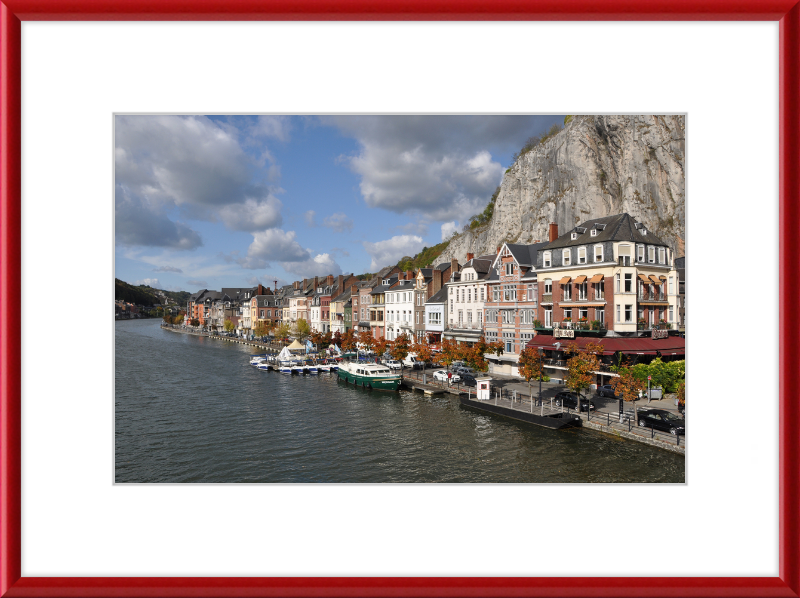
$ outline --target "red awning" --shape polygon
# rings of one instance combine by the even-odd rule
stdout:
[[[658,350],[663,356],[676,355],[685,355],[685,338],[675,336],[664,339],[655,339],[643,337],[598,338],[594,337],[578,337],[574,339],[564,338],[556,339],[552,336],[539,334],[527,343],[527,347],[549,350],[556,350],[554,344],[560,342],[560,350],[564,349],[567,345],[574,342],[581,348],[585,348],[588,343],[598,343],[604,346],[604,355],[612,355],[618,351],[624,354],[638,354],[655,355]]]

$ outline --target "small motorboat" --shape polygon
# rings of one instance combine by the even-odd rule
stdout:
[[[319,372],[319,368],[316,364],[310,364],[312,363],[306,364],[307,373],[312,374],[318,374]]]
[[[294,362],[291,368],[293,374],[304,374],[305,372],[305,367],[301,364]]]
[[[290,362],[282,361],[281,361],[278,369],[281,373],[292,374],[292,366]]]
[[[256,367],[267,359],[264,356],[260,355],[256,355],[251,357],[249,364]]]
[[[273,366],[269,364],[266,360],[264,360],[256,366],[259,370],[265,370],[263,371],[271,370]]]

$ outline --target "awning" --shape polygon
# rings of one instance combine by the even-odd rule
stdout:
[[[559,282],[559,284],[564,285],[562,284],[567,284],[570,282],[571,278],[570,276],[564,276]]]
[[[660,275],[659,277],[662,281],[667,280],[667,277],[663,275]]]
[[[672,336],[662,339],[654,339],[647,337],[592,337],[584,336],[573,339],[557,339],[550,335],[539,334],[528,342],[526,346],[533,348],[542,348],[546,350],[555,350],[554,343],[561,342],[560,350],[563,350],[567,343],[576,342],[581,349],[591,342],[602,344],[604,348],[604,355],[612,355],[617,351],[626,354],[643,354],[652,355],[659,350],[663,356],[680,355],[685,355],[685,338]]]
[[[648,276],[643,274],[638,274],[639,278],[644,282],[649,284],[651,282]]]
[[[657,285],[663,284],[662,283],[662,282],[659,278],[654,275],[650,275],[649,277],[652,282]]]
[[[590,283],[595,283],[600,282],[604,279],[604,275],[602,274],[596,274],[590,279]]]
[[[584,275],[580,275],[575,279],[575,283],[577,284],[581,284],[585,282],[587,278],[588,277]]]

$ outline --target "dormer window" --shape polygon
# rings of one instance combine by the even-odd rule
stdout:
[[[587,229],[584,227],[576,227],[576,230],[578,234],[583,234],[585,233]]]
[[[642,227],[641,234],[644,236],[648,235],[647,234],[647,229],[643,228]]]
[[[505,275],[510,276],[514,274],[514,264],[512,263],[506,263],[505,266]]]
[[[655,247],[651,246],[648,246],[648,262],[651,263],[655,263]]]
[[[543,253],[543,267],[547,268],[551,267],[551,253],[550,251],[546,251],[544,252]]]
[[[572,232],[571,235],[571,239],[573,240],[577,239],[578,234],[576,233],[578,232]]]
[[[566,266],[571,265],[571,253],[570,249],[565,249],[563,250],[562,251],[562,265]]]
[[[658,262],[661,264],[665,264],[666,262],[665,252],[665,248],[659,248],[659,257]]]
[[[591,228],[590,236],[594,237],[597,236],[597,230],[598,229],[594,228],[592,230]]]

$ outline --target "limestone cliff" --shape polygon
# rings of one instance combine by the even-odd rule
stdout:
[[[684,255],[685,223],[685,116],[640,115],[636,116],[575,116],[561,132],[522,156],[509,168],[504,176],[491,220],[482,226],[459,234],[436,261],[443,262],[455,257],[463,265],[467,253],[478,255],[493,253],[502,242],[527,243],[548,240],[548,223],[557,222],[561,235],[585,220],[626,212],[645,225],[675,250],[677,258]]]

